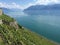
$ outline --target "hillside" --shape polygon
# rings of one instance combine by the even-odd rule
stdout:
[[[0,19],[1,21],[0,22],[3,22],[1,23],[0,24],[0,45],[57,45],[47,39],[41,36],[40,36],[37,34],[33,32],[32,32],[29,30],[21,26],[12,18],[4,14],[2,14],[1,16],[0,14]]]

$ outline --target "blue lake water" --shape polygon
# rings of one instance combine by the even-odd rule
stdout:
[[[33,31],[47,38],[60,43],[60,16],[57,16],[58,13],[53,13],[56,15],[47,14],[49,15],[43,15],[45,14],[41,15],[33,15],[25,14],[22,12],[9,12],[6,14],[10,14],[8,15],[16,19],[17,22],[21,25],[31,30],[32,31]]]

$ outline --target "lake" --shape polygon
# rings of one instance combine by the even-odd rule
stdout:
[[[57,42],[60,43],[60,16],[58,15],[56,14],[58,13],[54,13],[54,15],[51,15],[51,13],[49,14],[43,15],[45,14],[41,15],[32,15],[26,14],[22,12],[7,12],[9,13],[5,13],[14,18],[15,18],[18,23],[23,26],[31,30],[32,31],[37,33],[47,38]],[[60,13],[59,12],[59,14],[60,14]]]

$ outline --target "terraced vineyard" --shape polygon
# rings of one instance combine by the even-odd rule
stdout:
[[[57,45],[52,42],[41,36],[33,32],[32,32],[29,30],[25,28],[21,28],[23,27],[17,24],[19,28],[17,29],[14,27],[8,24],[0,24],[0,45]],[[1,16],[5,18],[4,20],[8,20],[7,19],[5,19],[9,17],[8,22],[10,22],[12,18],[8,16],[6,18],[5,15]],[[2,18],[1,17],[1,19],[2,19]],[[14,21],[14,20],[13,19],[13,21]]]

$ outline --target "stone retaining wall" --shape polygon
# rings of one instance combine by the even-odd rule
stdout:
[[[1,19],[0,22],[1,25],[3,23]]]
[[[2,15],[3,11],[2,13],[2,9],[0,9],[0,15]]]

